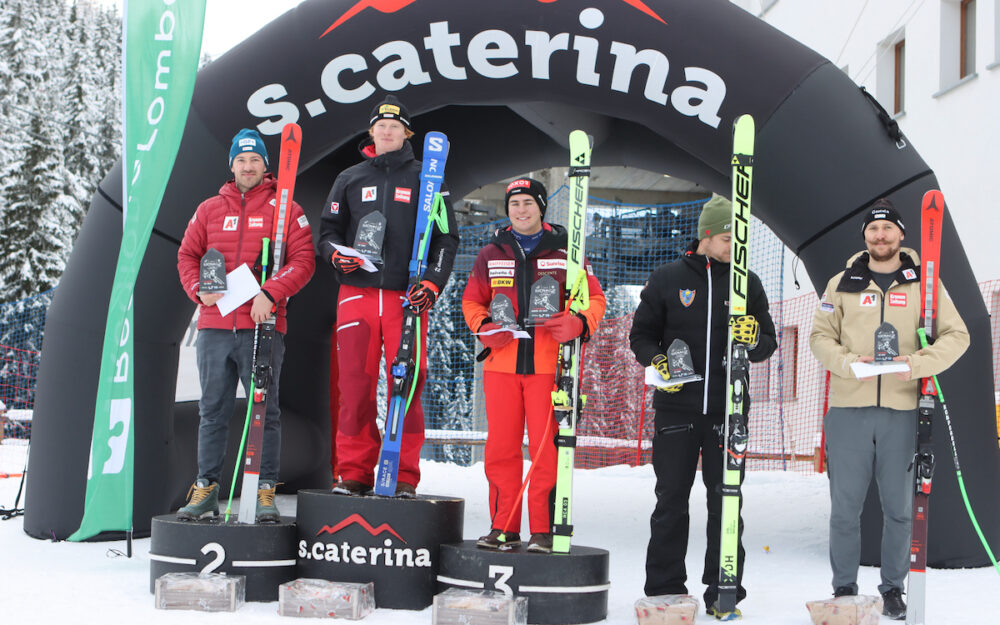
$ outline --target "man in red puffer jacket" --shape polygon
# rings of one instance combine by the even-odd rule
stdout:
[[[266,319],[277,304],[276,331],[272,345],[273,380],[266,411],[258,499],[258,521],[279,521],[279,513],[273,502],[280,461],[280,418],[278,388],[283,357],[287,299],[306,285],[316,267],[310,226],[301,207],[293,202],[288,209],[282,267],[265,281],[257,295],[224,316],[215,305],[224,294],[199,292],[201,257],[212,247],[224,255],[227,274],[245,263],[259,276],[263,238],[274,238],[276,179],[267,172],[267,151],[258,132],[244,128],[234,137],[230,153],[230,166],[235,178],[223,184],[218,195],[203,201],[188,224],[178,254],[178,271],[183,289],[199,307],[197,358],[202,395],[199,405],[198,476],[189,493],[189,503],[178,511],[178,518],[192,521],[207,515],[218,516],[219,481],[225,454],[229,420],[233,410],[237,379],[249,393],[255,326]]]

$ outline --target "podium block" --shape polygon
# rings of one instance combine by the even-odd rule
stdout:
[[[340,495],[324,490],[300,490],[297,503],[297,542],[298,576],[342,582],[373,582],[376,607],[421,610],[431,605],[436,589],[441,544],[460,542],[463,533],[464,499],[422,495],[412,499],[371,496],[363,497]]]
[[[456,544],[442,545],[440,562],[439,589],[456,588],[498,590],[509,596],[528,597],[527,624],[565,625],[587,623],[603,620],[607,617],[609,555],[606,550],[583,546],[572,545],[569,554],[543,554],[527,552],[524,547],[510,551],[496,551],[477,548],[475,541],[465,541]]]
[[[296,578],[295,525],[290,517],[283,517],[278,524],[245,524],[204,521],[179,521],[174,514],[154,516],[151,527],[150,564],[150,592],[155,592],[155,580],[164,574],[177,572],[216,573],[246,576],[245,601],[269,602],[278,600],[278,588],[281,584]]]

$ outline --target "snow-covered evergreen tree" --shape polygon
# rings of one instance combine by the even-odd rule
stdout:
[[[69,4],[63,0],[23,0],[0,4],[0,140],[0,257],[4,258],[0,272],[0,301],[11,301],[49,289],[58,282],[96,185],[120,155],[120,19],[115,10],[106,10],[83,0]]]
[[[30,117],[27,143],[25,147],[20,172],[12,177],[14,182],[6,190],[6,205],[4,209],[4,237],[0,244],[0,256],[5,260],[0,267],[0,280],[5,286],[7,300],[21,299],[54,287],[65,268],[67,230],[76,202],[64,193],[67,175],[59,145],[59,135],[38,115]]]

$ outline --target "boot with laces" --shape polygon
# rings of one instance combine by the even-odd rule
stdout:
[[[274,502],[277,483],[267,481],[263,481],[258,485],[256,511],[256,521],[260,523],[276,523],[280,522],[280,514]]]
[[[185,521],[196,521],[206,516],[218,517],[219,513],[218,507],[219,484],[215,482],[210,482],[206,479],[198,479],[188,490],[188,503],[177,511],[177,519]]]

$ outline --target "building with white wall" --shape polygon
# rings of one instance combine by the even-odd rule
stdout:
[[[907,138],[937,176],[978,282],[1000,278],[1000,240],[1000,35],[1000,0],[731,0],[735,4],[830,59],[856,83],[875,95],[886,110],[893,114]]]

